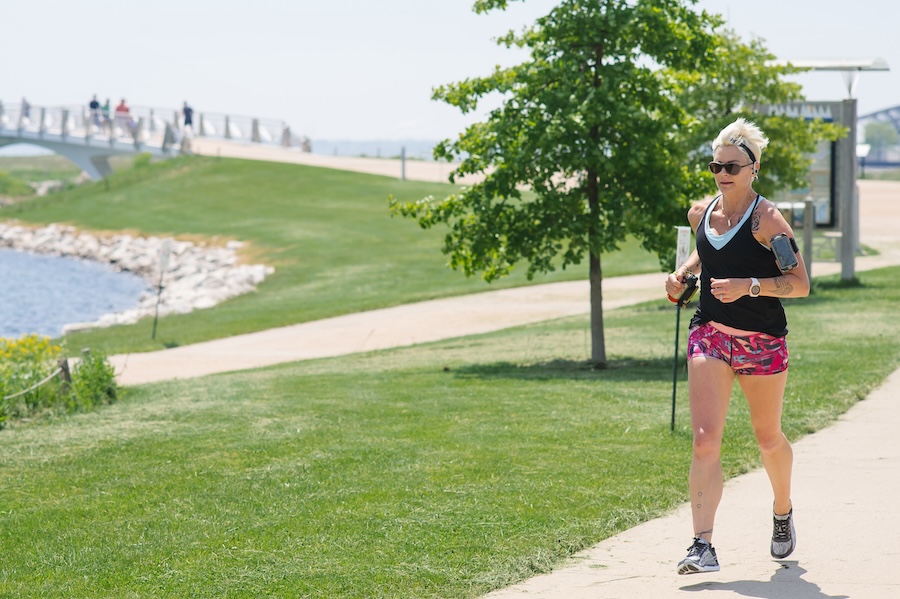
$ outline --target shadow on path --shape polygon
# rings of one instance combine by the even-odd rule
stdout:
[[[828,595],[822,592],[819,586],[802,578],[808,571],[800,567],[798,561],[780,561],[778,570],[774,572],[770,580],[766,582],[754,580],[744,580],[728,582],[705,582],[680,588],[684,591],[731,591],[740,596],[768,599],[849,599],[848,595]]]

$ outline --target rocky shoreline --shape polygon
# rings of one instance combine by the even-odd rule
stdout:
[[[139,237],[123,234],[100,238],[69,226],[53,224],[44,227],[34,228],[12,223],[0,223],[0,247],[38,254],[75,257],[110,264],[116,269],[136,274],[147,282],[148,290],[142,294],[137,307],[121,312],[105,315],[96,321],[88,323],[72,323],[63,328],[63,333],[91,328],[133,323],[156,312],[161,258],[168,249],[168,258],[162,278],[162,292],[159,296],[159,315],[180,314],[211,307],[223,301],[254,290],[275,268],[261,264],[251,265],[240,264],[237,253],[243,242],[229,241],[224,247],[206,246],[171,238]]]

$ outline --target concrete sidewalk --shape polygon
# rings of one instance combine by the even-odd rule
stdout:
[[[121,385],[132,385],[177,378],[187,378],[272,365],[286,362],[335,356],[419,344],[438,340],[490,332],[521,325],[567,316],[587,313],[589,309],[589,286],[585,280],[491,291],[469,295],[428,301],[353,314],[220,339],[161,351],[114,356],[110,358]],[[657,273],[604,280],[604,308],[610,309],[661,297],[663,275]]]

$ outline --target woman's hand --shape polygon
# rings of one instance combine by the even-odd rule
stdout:
[[[685,288],[684,279],[684,270],[680,268],[679,270],[669,274],[665,282],[665,287],[667,295],[670,301],[677,302]]]
[[[727,279],[720,279],[712,278],[710,282],[710,293],[722,303],[730,303],[744,296],[749,294],[750,280],[745,278]]]

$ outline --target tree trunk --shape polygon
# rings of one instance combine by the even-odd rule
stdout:
[[[591,360],[595,368],[606,368],[606,362],[602,298],[602,270],[599,256],[592,251],[590,255],[590,272],[589,276],[590,284],[591,326],[592,353]]]
[[[587,191],[591,220],[588,233],[590,250],[589,265],[591,328],[592,351],[591,360],[595,368],[606,368],[606,361],[603,316],[602,293],[602,271],[597,239],[598,234],[597,227],[600,221],[599,184],[596,172],[592,169],[587,170]]]

